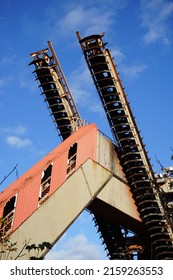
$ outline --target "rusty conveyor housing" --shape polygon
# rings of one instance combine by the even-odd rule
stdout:
[[[162,198],[159,191],[159,187],[154,176],[149,160],[136,123],[116,69],[110,53],[102,39],[104,34],[99,35],[97,34],[82,38],[81,37],[79,32],[77,32],[78,39],[80,44],[87,64],[104,109],[115,141],[116,141],[117,153],[119,159],[139,211],[141,217],[150,237],[152,250],[152,258],[157,259],[173,259],[173,229],[164,206],[162,202]]]
[[[42,93],[52,116],[57,129],[62,140],[66,139],[69,136],[75,131],[82,125],[82,121],[71,93],[65,77],[62,70],[61,66],[55,53],[52,45],[50,41],[48,41],[49,48],[29,54],[33,59],[29,65],[34,65],[35,67],[34,73],[37,80]]]

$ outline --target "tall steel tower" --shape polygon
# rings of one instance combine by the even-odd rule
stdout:
[[[136,123],[116,69],[110,53],[102,39],[104,34],[98,35],[92,35],[81,39],[80,33],[77,32],[78,39],[82,49],[84,56],[92,77],[107,117],[116,145],[117,154],[134,198],[143,222],[145,225],[151,240],[153,258],[160,259],[173,259],[173,228],[162,201],[163,200],[150,163]]]

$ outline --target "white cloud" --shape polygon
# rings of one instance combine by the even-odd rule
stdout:
[[[2,134],[5,138],[5,143],[15,148],[27,148],[26,150],[30,152],[30,155],[42,155],[46,152],[39,149],[34,148],[34,146],[31,140],[25,137],[24,136],[27,131],[27,128],[20,123],[19,124],[15,126],[1,127],[0,128],[0,134]]]
[[[4,87],[7,87],[8,86],[10,82],[14,80],[12,76],[10,75],[6,75],[8,76],[4,76],[0,78],[0,90],[3,91]]]
[[[7,73],[11,73],[5,75],[0,78],[0,88],[1,92],[3,92],[5,88],[9,86],[13,83],[15,83],[15,87],[18,85],[23,88],[28,89],[31,91],[36,88],[35,83],[33,83],[33,77],[31,77],[30,72],[33,69],[26,68],[26,66],[28,63],[26,59],[20,58],[15,54],[10,54],[12,55],[7,55],[1,58],[0,61],[0,67],[3,68],[9,72]]]
[[[76,31],[80,31],[82,36],[86,36],[90,34],[99,33],[104,32],[102,31],[107,31],[111,26],[113,19],[115,20],[115,10],[109,8],[105,14],[104,11],[101,7],[102,6],[96,7],[91,7],[87,8],[83,5],[77,5],[67,12],[63,18],[57,22],[56,21],[52,27],[53,30],[55,30],[55,34],[57,34],[57,31],[63,35],[63,37],[74,37]],[[76,42],[77,44],[77,40],[76,38]]]
[[[63,17],[57,20],[57,12],[56,8],[50,7],[47,11],[47,24],[44,29],[49,34],[49,38],[54,37],[50,39],[55,42],[60,35],[69,39],[74,38],[76,31],[80,31],[82,36],[86,36],[91,34],[98,33],[107,32],[109,29],[109,35],[113,26],[116,22],[116,16],[118,11],[126,6],[127,0],[121,0],[113,1],[115,0],[104,1],[101,0],[97,1],[88,1],[91,3],[84,1],[80,1],[80,5],[77,1],[73,1],[73,3],[68,3],[68,7],[65,3],[64,7],[65,13]],[[70,42],[70,47],[74,41],[74,39]],[[76,42],[77,45],[77,39]]]
[[[18,63],[19,73],[17,78],[18,82],[20,88],[26,89],[30,91],[36,90],[37,88],[37,84],[38,83],[34,82],[34,75],[31,75],[33,69],[30,65],[30,67],[26,67],[28,63],[28,61],[27,60],[23,58],[24,59],[18,60]]]
[[[100,250],[99,246],[89,242],[89,241],[85,235],[81,233],[73,237],[66,240],[66,241],[61,248],[62,249],[57,250],[56,248],[49,252],[49,253],[46,257],[46,259],[63,260],[96,260],[103,259],[104,257]]]
[[[136,63],[130,66],[127,66],[124,62],[124,61],[126,58],[126,57],[120,48],[113,48],[111,51],[111,55],[114,59],[114,61],[115,65],[120,64],[120,70],[123,75],[124,75],[127,80],[131,80],[136,79],[139,75],[141,73],[147,68],[147,65],[142,63]]]
[[[30,140],[28,139],[22,139],[18,137],[14,136],[8,136],[6,139],[6,143],[17,148],[21,148],[30,146],[32,144]]]
[[[88,68],[85,62],[83,62],[70,74],[69,79],[69,83],[71,91],[75,101],[81,108],[81,109],[85,108],[85,112],[87,110],[98,115],[98,112],[102,117],[103,111],[102,105],[96,92],[95,86]],[[121,63],[121,71],[125,78],[129,80],[136,79],[147,67],[145,64],[141,63],[137,63],[130,66],[125,65],[123,62],[126,58],[120,48],[113,48],[111,51],[111,56],[115,58],[114,60],[115,64],[122,62]]]
[[[33,91],[37,89],[37,85],[38,84],[34,83],[34,79],[27,78],[29,77],[26,75],[24,71],[22,72],[21,73],[18,78],[19,83],[19,87],[26,89],[30,91]]]
[[[18,125],[13,127],[8,127],[4,128],[2,127],[0,128],[0,132],[5,133],[10,133],[10,134],[12,133],[17,135],[21,135],[25,133],[27,129],[21,124]]]
[[[9,87],[13,85],[13,87],[15,82],[15,87],[16,87],[18,79],[18,77],[17,73],[19,69],[18,67],[20,63],[18,58],[16,54],[9,54],[11,55],[2,56],[0,59],[0,68],[3,69],[3,76],[1,76],[0,81],[0,91],[1,93],[5,92],[5,90]]]
[[[111,55],[115,60],[115,64],[122,62],[126,57],[123,53],[120,48],[114,48],[112,49],[111,50]]]
[[[129,80],[137,78],[139,74],[143,72],[147,67],[145,64],[135,64],[129,67],[125,66],[122,69],[122,71],[126,78],[127,79]]]
[[[81,112],[84,109],[89,111],[90,113],[94,113],[98,115],[99,112],[102,116],[103,111],[100,99],[98,102],[98,94],[96,94],[96,90],[90,73],[88,68],[86,64],[83,63],[78,66],[78,68],[70,74],[69,81],[70,88],[75,101],[81,108]]]
[[[170,44],[169,33],[169,27],[168,22],[169,18],[173,15],[173,2],[168,1],[164,0],[142,0],[141,3],[141,26],[145,28],[147,30],[144,36],[143,37],[144,43],[149,44],[157,41],[161,41],[163,44],[168,45]]]
[[[95,103],[91,104],[90,109],[93,113],[98,113],[96,114],[101,113],[101,116],[103,111],[103,107],[100,101],[99,103]]]
[[[18,124],[18,125],[11,127],[12,126],[6,127],[0,127],[0,133],[2,133],[6,138],[6,143],[14,147],[19,148],[27,147],[32,145],[31,141],[28,139],[27,138],[23,139],[20,137],[18,137],[25,134],[27,130],[22,124]]]
[[[8,55],[7,57],[7,55],[2,57],[0,60],[0,67],[3,67],[8,65],[8,67],[12,64],[16,63],[17,61],[17,55],[15,54],[11,55]]]
[[[91,77],[88,69],[86,65],[82,64],[80,65],[70,74],[69,79],[70,88],[74,98],[75,102],[80,103],[81,106],[83,103],[84,107],[87,101],[89,97],[90,99],[90,86],[92,83]]]

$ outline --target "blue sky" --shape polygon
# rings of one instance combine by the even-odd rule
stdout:
[[[171,156],[173,144],[172,115],[173,93],[172,75],[173,71],[173,0],[90,0],[86,1],[68,0],[61,1],[51,0],[47,1],[39,0],[9,0],[1,1],[0,22],[1,51],[0,64],[0,181],[18,164],[17,169],[19,176],[23,173],[47,153],[60,143],[57,133],[35,82],[32,74],[33,68],[28,66],[30,59],[30,53],[47,47],[47,40],[51,41],[57,54],[82,118],[87,120],[91,123],[95,122],[104,133],[111,135],[106,118],[83,57],[75,32],[79,30],[82,36],[105,32],[104,40],[109,42],[108,47],[111,51],[121,79],[143,138],[155,171],[160,172],[160,167],[156,161],[155,154],[164,167],[172,165]],[[104,252],[89,215],[85,212],[65,235],[60,242],[52,252],[52,258],[105,258]],[[0,186],[0,190],[4,189],[10,183],[16,179],[16,175],[14,171]],[[76,243],[81,244],[82,251],[76,252]]]

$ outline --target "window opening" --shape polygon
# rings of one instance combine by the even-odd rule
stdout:
[[[16,204],[16,199],[17,195],[14,196],[5,204],[3,213],[2,222],[0,228],[0,232],[2,236],[4,236],[8,235],[8,232],[9,234],[11,228],[12,228],[14,217],[15,208]]]
[[[51,178],[52,168],[53,164],[50,164],[42,173],[41,185],[40,187],[39,204],[41,204],[45,201],[48,196],[48,195],[50,188]]]
[[[107,72],[103,72],[103,75],[104,77],[108,77],[108,73]]]
[[[74,145],[70,147],[68,155],[68,161],[67,172],[67,176],[71,175],[75,170],[76,165],[77,151],[77,143],[74,143]]]

